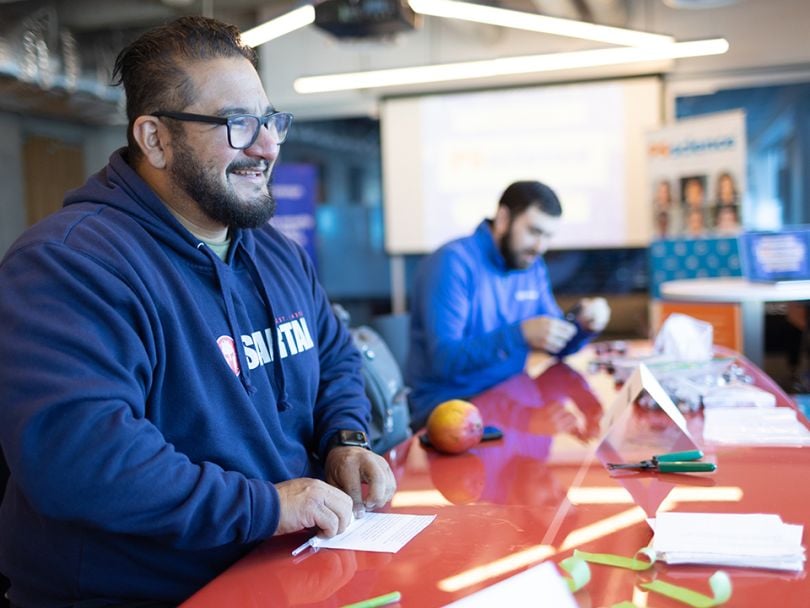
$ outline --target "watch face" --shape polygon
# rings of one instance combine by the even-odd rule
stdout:
[[[351,446],[368,447],[368,441],[365,433],[361,431],[340,430],[338,434],[340,445]]]

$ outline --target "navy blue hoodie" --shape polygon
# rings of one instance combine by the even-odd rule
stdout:
[[[319,476],[318,459],[335,429],[367,429],[369,406],[363,392],[359,355],[333,313],[305,252],[271,227],[231,232],[232,244],[224,262],[182,226],[118,151],[103,170],[66,198],[63,209],[30,229],[9,249],[0,268],[0,441],[12,473],[0,513],[0,570],[12,580],[11,602],[28,607],[60,606],[85,598],[182,600],[276,530],[279,518],[279,497],[272,483],[294,478]]]

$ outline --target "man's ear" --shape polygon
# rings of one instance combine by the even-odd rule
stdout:
[[[505,234],[508,233],[511,220],[511,212],[506,206],[500,205],[497,209],[493,222],[492,231],[497,240]]]
[[[133,126],[133,136],[145,158],[148,163],[157,169],[163,169],[166,167],[167,159],[166,143],[168,142],[169,134],[168,130],[162,125],[157,117],[146,115],[142,115],[135,120]]]

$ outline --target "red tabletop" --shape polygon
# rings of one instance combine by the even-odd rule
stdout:
[[[424,449],[415,438],[388,454],[399,488],[387,512],[436,515],[435,521],[396,554],[332,550],[308,551],[293,559],[290,552],[309,537],[304,533],[270,539],[186,601],[182,608],[285,606],[337,607],[394,591],[402,592],[400,606],[425,608],[444,605],[548,559],[557,563],[577,549],[630,556],[650,542],[653,533],[645,520],[659,509],[699,512],[778,513],[786,523],[810,524],[810,448],[703,447],[707,458],[718,463],[714,474],[669,474],[608,472],[603,463],[612,456],[666,447],[678,431],[661,412],[633,406],[620,435],[597,450],[603,411],[611,405],[617,393],[612,377],[603,371],[586,372],[595,353],[590,347],[564,364],[542,359],[529,369],[534,376],[520,374],[474,399],[487,424],[500,426],[505,438],[481,444],[463,455],[449,456]],[[644,593],[636,584],[658,578],[709,594],[708,577],[718,568],[657,563],[650,570],[639,573],[593,564],[591,582],[574,596],[581,608],[608,606],[630,599],[639,607],[684,606],[658,595]],[[728,606],[810,606],[810,584],[805,575],[755,569],[723,568],[732,578],[733,594]],[[760,386],[776,394],[778,406],[796,407],[771,379],[743,359],[738,359]],[[696,442],[701,445],[702,414],[687,414],[687,425]],[[537,596],[530,605],[542,605],[540,588]]]

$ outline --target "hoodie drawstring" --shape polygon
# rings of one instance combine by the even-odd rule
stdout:
[[[273,329],[272,336],[272,344],[274,375],[278,391],[277,406],[279,411],[288,410],[291,406],[288,400],[288,396],[286,388],[286,380],[281,360],[278,332],[276,328],[276,318],[273,309],[270,296],[268,292],[265,284],[253,259],[240,247],[238,252],[243,252],[242,257],[245,261],[254,283],[258,289],[268,311]]]
[[[253,395],[257,389],[250,381],[250,375],[248,363],[241,342],[241,335],[238,330],[232,295],[232,290],[227,288],[226,279],[221,270],[221,262],[214,252],[204,243],[198,243],[197,248],[207,253],[212,262],[225,306],[227,320],[229,329],[232,336],[237,342],[235,349],[240,371],[239,379],[248,395]]]

